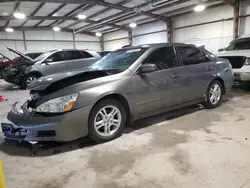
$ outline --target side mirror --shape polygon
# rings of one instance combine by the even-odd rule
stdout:
[[[140,67],[139,72],[141,74],[148,73],[152,72],[157,71],[157,68],[155,64],[144,64]]]
[[[226,49],[222,48],[217,51],[219,52],[224,51]]]
[[[49,59],[45,59],[44,62],[46,65],[50,65],[48,64],[54,61],[53,60],[48,58]]]

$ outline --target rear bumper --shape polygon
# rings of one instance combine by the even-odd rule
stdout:
[[[250,81],[250,72],[235,72],[234,75],[234,80],[237,81]]]
[[[7,118],[13,124],[5,124],[1,127],[4,133],[5,139],[13,140],[26,141],[37,141],[35,142],[44,141],[54,141],[63,142],[75,140],[82,137],[86,136],[88,133],[88,121],[89,113],[91,108],[87,106],[67,113],[62,115],[54,115],[46,116],[39,114],[31,112],[32,113],[27,113],[19,112],[15,109],[9,112]],[[8,125],[12,129],[8,131]],[[2,127],[5,126],[5,129]]]

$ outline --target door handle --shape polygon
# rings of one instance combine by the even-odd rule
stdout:
[[[182,75],[180,74],[174,74],[173,73],[172,78],[176,78],[175,79],[180,77]]]

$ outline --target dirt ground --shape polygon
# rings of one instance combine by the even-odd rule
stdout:
[[[90,188],[140,188],[156,188],[160,187],[173,188],[246,188],[250,187],[250,92],[240,89],[234,89],[231,94],[224,97],[223,103],[218,109],[206,110],[198,105],[191,106],[186,108],[137,121],[130,127],[126,129],[122,137],[110,142],[97,145],[85,139],[59,145],[52,143],[39,148],[35,156],[31,158],[31,146],[27,144],[6,143],[3,139],[3,135],[0,131],[0,154],[3,164],[6,188],[66,188],[70,187],[79,188],[85,187]],[[0,122],[6,121],[6,115],[15,101],[25,101],[28,97],[28,91],[18,89],[0,80],[0,92],[9,100],[0,104]]]

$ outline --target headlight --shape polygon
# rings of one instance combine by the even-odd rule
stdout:
[[[78,92],[77,94],[73,94],[60,97],[50,100],[40,105],[36,108],[36,112],[54,113],[57,113],[70,111],[73,105],[77,99],[78,95]]]
[[[18,69],[14,68],[9,69],[13,72],[17,72],[17,70]]]
[[[250,65],[250,58],[246,58],[244,65]]]

